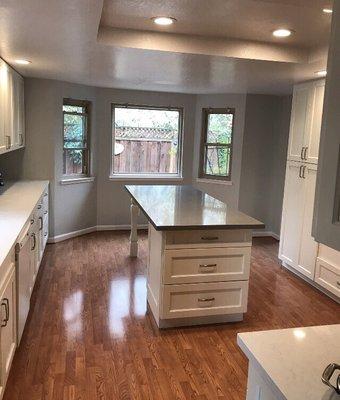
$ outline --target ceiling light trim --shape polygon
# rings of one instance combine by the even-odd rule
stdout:
[[[161,26],[170,26],[177,22],[177,19],[173,17],[165,16],[154,16],[156,17],[152,17],[153,22],[158,25]]]

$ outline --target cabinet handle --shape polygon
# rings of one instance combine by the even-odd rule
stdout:
[[[42,205],[40,203],[37,207],[37,209],[41,209]]]
[[[23,134],[19,133],[19,138],[20,140],[19,145],[22,146],[23,146],[24,143],[23,138]]]
[[[39,217],[40,223],[39,231],[41,231],[43,228],[43,218],[41,217]]]
[[[213,240],[217,240],[220,238],[216,236],[204,236],[200,238],[202,239],[200,240],[205,240],[209,241]]]
[[[44,211],[44,215],[45,215],[49,212],[47,211],[48,210]]]
[[[304,147],[303,159],[306,160],[307,160],[307,153],[308,147]]]
[[[300,158],[303,159],[304,159],[303,156],[305,147],[302,147],[301,149]]]
[[[9,320],[9,300],[6,298],[4,298],[1,303],[2,304],[0,305],[5,307],[5,310],[6,316],[1,325],[1,327],[6,327]]]
[[[217,264],[201,264],[200,263],[199,268],[201,268],[205,270],[201,272],[207,273],[210,273],[215,271],[215,269],[217,266]]]
[[[8,135],[6,135],[6,139],[7,143],[6,145],[6,149],[10,149],[11,147],[11,137]]]
[[[215,297],[212,297],[208,298],[198,298],[198,302],[210,302],[215,301]]]
[[[31,251],[35,250],[36,246],[36,237],[35,233],[32,233],[31,237],[33,238],[33,246],[31,247]]]
[[[299,168],[299,178],[302,178],[302,170],[303,166],[301,165]]]
[[[30,222],[31,225],[33,225],[35,221],[34,219],[31,219]]]

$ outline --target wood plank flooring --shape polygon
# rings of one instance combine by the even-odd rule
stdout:
[[[16,353],[4,397],[5,400],[33,400],[37,399],[78,400],[111,400],[144,399],[167,400],[177,399],[216,400],[237,400],[245,398],[247,371],[247,361],[236,344],[236,332],[340,323],[340,306],[327,297],[279,266],[277,259],[278,246],[275,240],[268,238],[255,238],[252,256],[248,311],[243,322],[230,324],[159,331],[155,325],[150,314],[146,313],[145,267],[146,263],[147,235],[141,234],[139,258],[134,260],[128,258],[128,232],[101,232],[87,235],[47,247],[32,299],[32,308],[20,347]]]

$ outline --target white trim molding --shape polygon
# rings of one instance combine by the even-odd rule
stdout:
[[[66,177],[60,180],[60,184],[62,185],[66,185],[84,183],[92,182],[96,179],[95,178],[94,176],[90,176],[88,177],[80,177],[68,178]]]
[[[130,230],[130,225],[97,225],[99,226],[95,226],[74,231],[67,233],[61,234],[53,237],[49,237],[48,242],[49,243],[56,243],[72,238],[84,235],[90,233],[98,231],[120,231],[118,230],[125,231]],[[146,224],[141,224],[139,225],[138,225],[137,229],[142,230],[148,229],[148,225]]]
[[[253,237],[271,237],[279,241],[281,236],[271,231],[268,231],[254,230],[252,234]]]

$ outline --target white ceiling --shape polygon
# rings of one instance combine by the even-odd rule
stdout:
[[[315,78],[314,72],[326,66],[326,53],[331,17],[320,12],[328,4],[327,0],[186,0],[163,1],[159,0],[104,0],[76,0],[1,0],[0,5],[0,55],[25,76],[48,78],[104,87],[200,93],[244,92],[281,94],[290,92],[293,82]],[[174,27],[157,29],[156,33],[149,32],[156,29],[150,18],[155,15],[171,15],[179,19]],[[271,30],[277,26],[288,26],[296,32],[291,39],[278,41],[272,39]],[[33,63],[26,67],[14,65],[14,59],[27,58]]]

